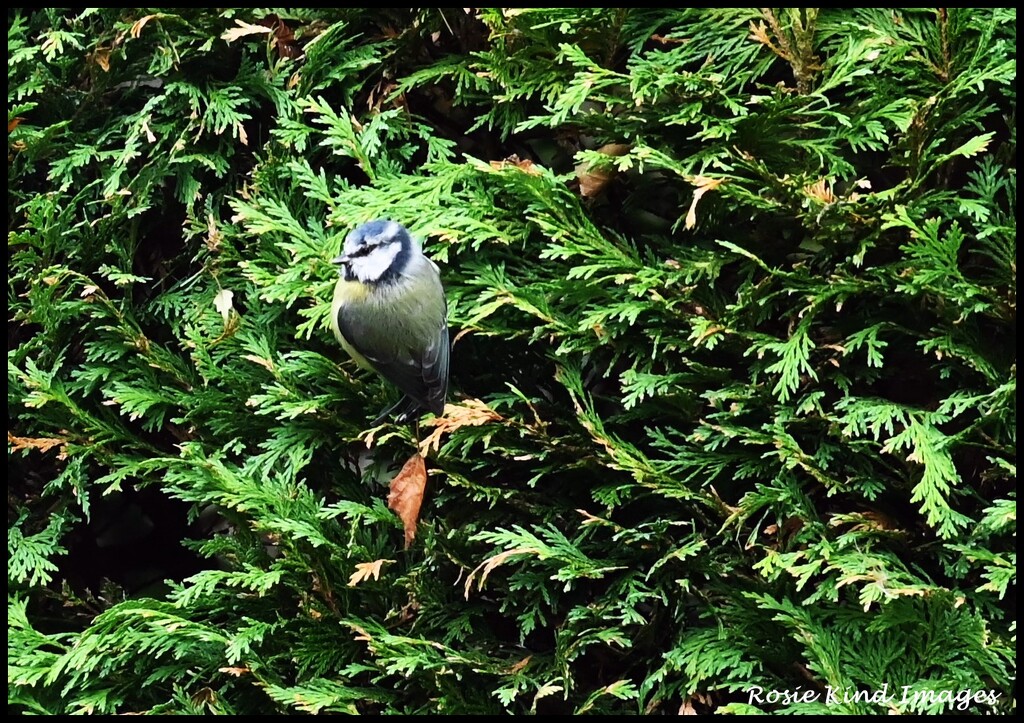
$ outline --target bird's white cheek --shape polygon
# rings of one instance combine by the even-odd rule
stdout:
[[[351,268],[357,278],[364,282],[376,281],[382,277],[396,259],[401,249],[400,244],[391,244],[385,247],[377,249],[367,256],[355,258],[350,262]]]

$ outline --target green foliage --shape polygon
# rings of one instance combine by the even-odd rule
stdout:
[[[1015,10],[1009,9],[522,9],[109,9],[9,12],[9,709],[23,713],[259,713],[513,714],[1014,712],[1015,706]],[[353,225],[383,215],[408,225],[442,267],[453,333],[452,394],[443,423],[366,430],[393,390],[346,359],[328,331],[334,256]],[[403,550],[403,524],[386,505],[387,482],[428,434],[430,478],[414,545]]]

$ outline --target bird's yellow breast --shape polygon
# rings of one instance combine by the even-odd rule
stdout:
[[[347,303],[364,301],[370,292],[370,286],[366,284],[356,281],[350,281],[343,279],[339,279],[335,286],[334,295],[334,305],[337,306]]]
[[[370,292],[370,286],[356,281],[348,281],[340,278],[335,287],[331,313],[331,327],[340,344],[359,366],[369,369],[373,368],[363,355],[358,352],[345,338],[338,325],[338,315],[341,308],[346,305],[365,302]]]

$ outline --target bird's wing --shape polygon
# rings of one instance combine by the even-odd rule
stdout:
[[[449,356],[449,335],[446,321],[442,324],[432,342],[425,347],[420,354],[397,339],[398,333],[382,334],[380,325],[376,324],[372,316],[352,313],[352,307],[342,305],[337,312],[338,329],[348,343],[371,364],[374,370],[423,407],[437,414],[442,413],[447,389]]]
[[[449,366],[450,344],[448,327],[446,321],[441,327],[433,343],[428,346],[423,356],[422,377],[427,389],[426,395],[423,399],[424,406],[435,414],[439,415],[443,413],[449,377]]]
[[[443,311],[441,317],[443,321],[433,342],[427,349],[423,361],[423,378],[428,388],[424,406],[436,415],[442,415],[446,398],[449,378],[449,359],[451,346],[447,321],[447,301],[440,283],[440,270],[432,260],[427,259],[435,280],[436,286],[440,293],[441,304]]]

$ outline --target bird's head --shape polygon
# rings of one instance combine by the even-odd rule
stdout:
[[[365,284],[374,285],[396,280],[405,270],[414,248],[410,235],[401,224],[391,220],[379,219],[367,222],[357,227],[346,236],[341,254],[331,261],[339,266],[339,274],[348,281],[357,281]]]

